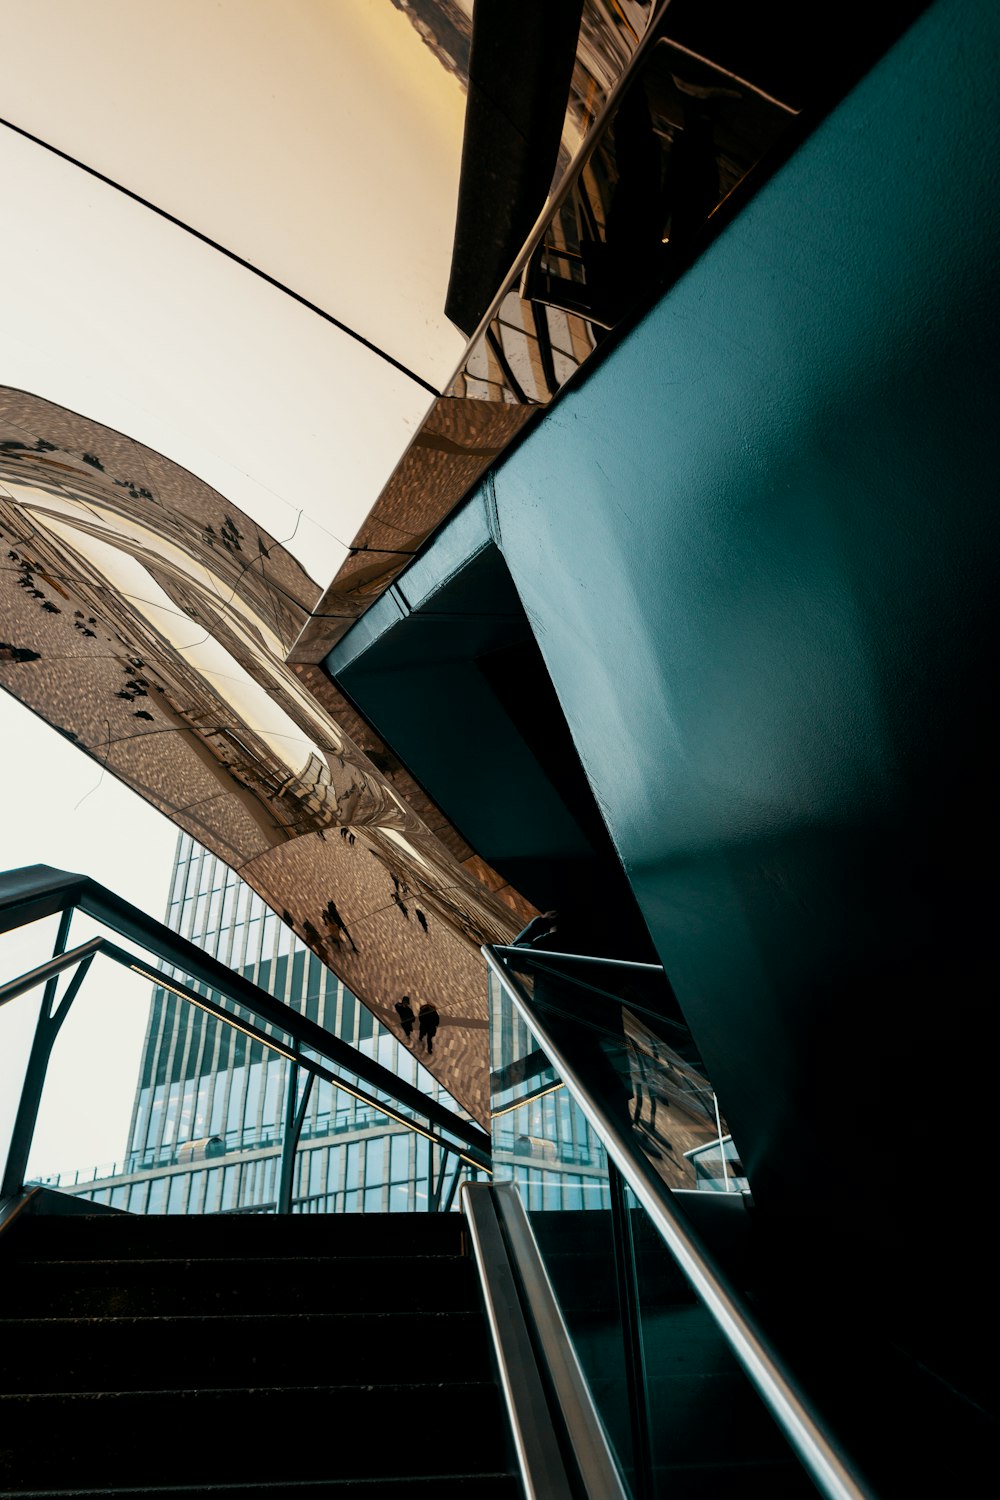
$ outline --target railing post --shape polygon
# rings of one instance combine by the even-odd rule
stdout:
[[[652,1471],[648,1393],[643,1347],[632,1224],[622,1175],[609,1157],[607,1162],[610,1192],[613,1246],[620,1312],[633,1453],[632,1490],[636,1500],[645,1500],[649,1494]]]
[[[278,1214],[291,1214],[292,1206],[295,1162],[303,1123],[315,1076],[311,1071],[307,1073],[301,1101],[297,1101],[299,1068],[297,1063],[291,1063],[289,1067],[285,1101],[285,1113],[277,1209]]]
[[[448,1192],[444,1201],[441,1207],[441,1211],[446,1213],[451,1210],[457,1188],[460,1180],[463,1164],[460,1157],[456,1157],[454,1168],[454,1172]]]
[[[286,1214],[291,1212],[294,1166],[298,1143],[295,1136],[294,1127],[299,1069],[297,1063],[289,1063],[287,1072],[284,1119],[277,1210],[278,1214]]]
[[[15,1195],[23,1189],[28,1159],[36,1125],[49,1059],[58,1029],[58,1021],[53,1021],[52,1010],[58,985],[58,974],[46,982],[35,1030],[0,1190],[0,1199]],[[73,908],[69,906],[61,913],[52,957],[63,955],[67,947]]]
[[[440,1154],[441,1158],[439,1172],[428,1201],[429,1211],[436,1212],[440,1211],[441,1197],[450,1154],[442,1150]]]

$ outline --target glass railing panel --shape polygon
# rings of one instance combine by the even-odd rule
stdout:
[[[665,1186],[691,1195],[733,1193],[732,1210],[742,1215],[746,1178],[696,1047],[663,975],[652,968],[592,964],[528,949],[498,956],[528,1018],[518,1010],[500,978],[493,974],[491,994],[491,1067],[494,1161],[497,1177],[517,1184],[571,1338],[623,1475],[637,1497],[666,1494],[665,1473],[674,1485],[686,1452],[694,1465],[707,1461],[712,1448],[695,1451],[710,1409],[724,1428],[726,1415],[712,1400],[726,1383],[714,1377],[723,1371],[743,1402],[749,1390],[712,1318],[700,1303],[646,1213],[620,1191],[597,1131],[560,1076],[562,1066],[630,1150],[652,1164]],[[686,1359],[708,1362],[686,1387],[682,1377]],[[750,1393],[749,1404],[759,1418],[757,1397]]]
[[[746,1186],[746,1179],[727,1125],[695,1045],[662,973],[614,965],[598,965],[530,950],[502,955],[501,962],[582,1084],[672,1189],[737,1190]]]
[[[651,1500],[672,1500],[697,1473],[701,1494],[724,1494],[750,1492],[784,1497],[816,1495],[815,1489],[743,1369],[715,1319],[696,1295],[644,1208],[626,1186],[624,1193],[634,1276],[640,1370],[648,1451],[647,1493]],[[695,1226],[742,1295],[747,1291],[746,1277],[750,1270],[749,1218],[742,1204],[734,1200],[731,1212],[699,1216]]]
[[[162,987],[168,995],[175,995],[180,1003],[190,1005],[193,1000],[175,993],[179,990],[206,1002],[209,1007],[219,1008],[239,1023],[263,1033],[288,1049],[292,1046],[293,1036],[288,1027],[270,1019],[260,1011],[235,1001],[227,991],[213,987],[187,972],[181,967],[150,959],[144,955],[139,961],[147,970],[154,970],[162,976]]]
[[[370,1082],[362,1062],[367,1059],[417,1092],[464,1122],[472,1117],[434,1080],[411,1049],[391,1034],[314,956],[306,954],[295,940],[290,940],[291,951],[271,961],[258,954],[251,963],[249,945],[244,954],[243,976],[343,1041],[359,1055],[357,1071],[321,1051],[295,1042],[294,1022],[285,1027],[267,1019],[267,1010],[233,1000],[229,992],[213,990],[179,968],[164,968],[163,989],[188,989],[249,1029],[262,1034],[303,1061],[316,1063],[330,1078],[317,1076],[302,1125],[301,1149],[311,1149],[308,1142],[370,1129],[396,1131],[401,1124],[468,1153],[467,1138],[449,1129],[441,1118],[430,1122],[426,1112],[411,1100],[404,1104],[392,1084],[382,1088]],[[382,1206],[420,1208],[424,1197],[432,1204],[439,1200],[436,1176],[428,1194],[411,1178],[418,1165],[412,1152],[410,1189],[389,1179],[390,1203]],[[373,1187],[352,1187],[336,1189],[344,1197],[302,1191],[303,1201],[340,1200],[351,1210],[374,1202],[378,1195]],[[472,1152],[473,1159],[484,1160],[481,1153]]]
[[[319,1132],[334,1134],[361,1129],[393,1130],[401,1126],[414,1132],[437,1153],[440,1141],[474,1165],[467,1143],[444,1122],[431,1118],[409,1102],[402,1102],[393,1090],[380,1088],[352,1070],[332,1063],[309,1048],[302,1048],[302,1057],[318,1063],[332,1075],[332,1081],[317,1078],[303,1126],[303,1140]],[[445,1092],[439,1088],[433,1092],[439,1102],[463,1119],[469,1118]],[[401,1060],[399,1075],[407,1083],[405,1061]]]
[[[619,1465],[627,1474],[632,1468],[632,1442],[621,1334],[607,1158],[600,1141],[495,978],[491,975],[490,997],[491,1083],[494,1180],[515,1182],[526,1210],[552,1287]]]
[[[289,1063],[284,1055],[174,992],[189,976],[172,976],[162,984],[156,964],[132,949],[136,966],[97,954],[53,1045],[25,1179],[92,1202],[147,1215],[276,1211]],[[70,946],[106,932],[84,915],[74,914]],[[60,997],[72,978],[72,970],[59,980]]]
[[[469,1146],[445,1127],[443,1137],[417,1106],[400,1104],[391,1087],[383,1091],[321,1057],[320,1066],[335,1078],[312,1077],[293,1164],[290,1203],[281,1194],[282,1152],[286,1134],[286,1106],[296,1047],[293,1036],[246,1007],[240,1009],[190,975],[167,966],[109,935],[121,963],[107,953],[97,953],[53,1045],[24,1179],[92,1202],[141,1213],[274,1213],[287,1202],[292,1212],[432,1211],[454,1207],[459,1181],[480,1176],[468,1158]],[[3,1050],[5,1095],[13,1125],[42,992],[42,985],[0,1007],[6,1038],[21,1039]],[[8,934],[0,953],[6,969],[0,983],[50,959],[58,923],[53,920]],[[425,1081],[423,1068],[391,1038],[370,1033],[359,1052],[414,1087]],[[68,947],[110,934],[79,911],[72,918]],[[308,1049],[300,1050],[297,1102],[310,1075]],[[432,1098],[463,1120],[470,1118],[437,1087]],[[75,972],[69,969],[58,979],[58,997],[64,996]]]

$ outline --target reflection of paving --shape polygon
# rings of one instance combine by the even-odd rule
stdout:
[[[637,1016],[626,1008],[623,1013],[629,1086],[633,1094],[630,1109],[631,1123],[645,1153],[670,1187],[694,1187],[694,1169],[683,1153],[719,1139],[710,1084],[647,1028]]]
[[[416,1012],[422,1003],[433,1003],[441,1018],[430,1055],[414,1032],[408,1044],[415,1055],[480,1122],[488,1118],[487,984],[484,965],[478,952],[436,916],[428,915],[426,933],[413,914],[417,903],[407,904],[407,917],[393,899],[395,889],[391,873],[369,847],[364,831],[359,831],[353,845],[337,836],[307,836],[279,846],[245,864],[238,873],[279,911],[278,891],[295,890],[300,910],[324,911],[332,891],[336,891],[336,908],[355,947],[333,923],[318,922],[318,940],[296,923],[296,929],[393,1033],[406,1042],[394,1004],[407,993]]]

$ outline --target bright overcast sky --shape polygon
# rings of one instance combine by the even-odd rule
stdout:
[[[170,822],[11,697],[0,690],[0,758],[3,793],[0,871],[38,863],[89,875],[158,918],[164,914],[178,830]],[[47,1172],[101,1164],[118,1158],[124,1150],[150,996],[150,985],[98,957],[57,1041],[30,1164],[31,1171]],[[23,996],[0,1009],[0,1152],[4,1159],[38,1004],[32,996]],[[13,978],[51,954],[54,920],[0,938],[0,982]],[[92,930],[78,917],[72,935],[81,941]]]

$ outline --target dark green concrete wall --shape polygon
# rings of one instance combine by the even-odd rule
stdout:
[[[992,1124],[980,1090],[984,1016],[993,1006],[996,737],[992,725],[997,541],[998,121],[995,105],[1000,8],[986,0],[946,0],[930,11],[762,191],[676,287],[575,393],[560,401],[494,477],[501,543],[597,798],[734,1129],[761,1204],[821,1218],[834,1202],[845,1247],[862,1234],[887,1275],[913,1238],[899,1204],[969,1177],[958,1157],[982,1149],[976,1134]]]

